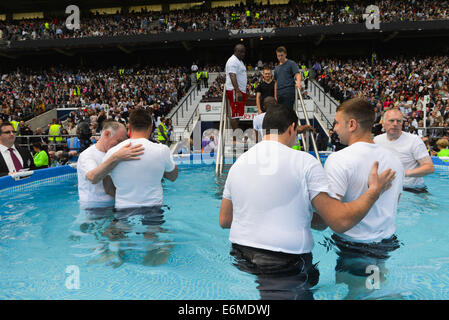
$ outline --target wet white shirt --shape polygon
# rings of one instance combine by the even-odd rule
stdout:
[[[362,142],[357,142],[337,152],[331,154],[325,162],[325,171],[327,173],[332,193],[343,196],[342,202],[350,202],[359,198],[368,188],[368,179],[372,166],[375,161],[379,161],[379,173],[390,168],[396,172],[396,177],[390,189],[382,193],[379,198],[370,209],[368,213],[359,223],[349,230],[339,235],[351,241],[362,242],[377,242],[392,236],[396,229],[396,214],[399,197],[402,191],[404,175],[404,169],[399,159],[392,152],[387,149],[375,144]]]
[[[313,239],[311,231],[312,208],[311,201],[321,192],[330,192],[325,171],[317,160],[309,154],[292,149],[276,141],[263,140],[239,157],[229,172],[222,197],[232,201],[233,207],[233,218],[229,239],[232,243],[279,252],[298,254],[311,252],[313,245]]]
[[[263,131],[262,127],[263,121],[264,118],[266,113],[261,113],[254,117],[253,122],[253,128],[258,131],[259,134],[262,138],[263,136]]]
[[[421,165],[417,161],[430,156],[424,143],[418,135],[402,132],[401,136],[397,139],[393,141],[388,140],[386,133],[379,135],[374,138],[374,142],[388,149],[399,158],[404,167],[405,171],[415,169]],[[421,187],[425,186],[423,177],[405,177],[404,182],[404,187]]]
[[[116,188],[115,207],[120,208],[145,207],[154,206],[163,204],[163,191],[161,182],[164,172],[170,172],[174,170],[175,166],[170,150],[166,145],[154,143],[143,137],[138,139],[127,139],[109,150],[103,160],[104,162],[115,152],[123,146],[130,142],[134,145],[141,144],[144,149],[144,154],[140,155],[140,160],[124,161],[120,162],[111,172],[110,175]]]
[[[92,145],[81,153],[78,159],[77,165],[78,187],[80,207],[83,209],[88,208],[105,207],[114,206],[114,198],[111,196],[105,193],[102,181],[96,184],[92,184],[86,177],[87,172],[96,168],[102,163],[105,153],[97,149],[95,145]]]

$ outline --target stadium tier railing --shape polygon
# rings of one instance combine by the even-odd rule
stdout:
[[[35,141],[31,141],[37,139],[41,140],[41,138],[48,140],[48,138],[54,138],[55,140],[51,141],[49,141],[46,143],[42,143],[43,146],[52,146],[56,147],[67,146],[67,140],[68,138],[77,137],[77,135],[57,135],[59,136],[51,135],[25,135],[23,136],[17,136],[16,139],[17,145],[21,147],[26,147],[30,151],[32,151],[32,143]],[[67,139],[66,140],[61,142],[57,142],[56,139],[57,138]],[[23,139],[26,139],[26,143],[23,142]]]

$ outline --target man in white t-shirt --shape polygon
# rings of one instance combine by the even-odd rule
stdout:
[[[404,190],[418,193],[427,192],[423,177],[434,172],[434,165],[425,145],[419,136],[408,133],[402,131],[403,116],[399,109],[390,109],[385,112],[383,118],[383,126],[386,132],[373,138],[375,143],[388,149],[399,158],[405,169]]]
[[[233,131],[239,127],[239,120],[244,114],[247,95],[246,96],[247,78],[246,67],[242,61],[245,56],[246,50],[244,44],[237,44],[234,49],[234,54],[228,59],[225,67],[226,79],[226,94],[231,110],[231,124]]]
[[[290,108],[274,105],[266,113],[262,128],[268,131],[262,141],[240,156],[229,172],[224,189],[219,219],[220,227],[231,228],[229,238],[232,243],[232,255],[236,257],[238,267],[242,270],[258,275],[259,289],[263,299],[312,299],[313,295],[308,289],[317,283],[319,272],[312,263],[313,239],[310,227],[321,229],[328,225],[336,232],[343,233],[358,223],[365,215],[381,193],[384,187],[388,187],[394,177],[394,172],[388,170],[378,176],[376,163],[370,173],[368,190],[355,201],[343,204],[335,196],[331,197],[326,174],[319,161],[309,154],[291,149],[296,140],[298,119],[296,113]],[[312,212],[313,205],[318,214]]]
[[[134,229],[127,224],[131,223],[130,219],[136,218],[147,228],[143,233],[144,237],[158,242],[158,233],[162,231],[160,225],[164,223],[163,216],[164,212],[162,208],[163,202],[163,192],[161,180],[165,178],[171,181],[176,181],[178,174],[178,169],[173,160],[170,150],[166,145],[154,143],[148,140],[152,129],[152,116],[146,109],[135,109],[130,113],[128,132],[130,139],[124,141],[108,151],[104,158],[104,162],[112,157],[115,151],[130,143],[142,145],[144,151],[139,160],[131,162],[121,162],[114,168],[104,182],[106,191],[110,194],[115,196],[115,222],[105,232],[111,241],[119,240]],[[158,245],[154,247],[149,243],[142,261],[143,265],[159,265],[165,263],[169,257],[171,245]],[[115,250],[119,252],[118,257],[126,256],[126,248],[120,250],[118,245]],[[132,254],[140,254],[143,250],[139,250]]]
[[[114,197],[106,193],[102,181],[119,162],[129,160],[138,160],[143,151],[142,145],[138,144],[133,146],[129,143],[124,145],[109,157],[107,161],[102,162],[106,152],[127,138],[126,129],[123,124],[112,121],[104,121],[101,137],[97,143],[92,145],[81,153],[78,160],[77,165],[78,185],[80,208],[85,210],[80,212],[74,224],[79,226],[79,230],[84,233],[88,233],[97,232],[97,220],[102,219],[113,214],[111,209],[114,205]],[[99,260],[118,267],[122,262],[118,255],[107,245],[101,245],[99,249],[101,256],[95,258],[91,261]],[[76,231],[75,238],[80,231]]]
[[[270,96],[269,96],[264,99],[263,104],[263,110],[266,111],[262,113],[257,115],[253,120],[253,129],[257,131],[256,139],[257,142],[261,140],[264,134],[263,133],[262,124],[263,126],[263,120],[265,116],[266,112],[270,107],[276,104],[274,97]],[[300,134],[305,130],[309,129],[314,127],[308,125],[302,125],[297,127],[298,129],[298,134]]]
[[[121,142],[126,139],[127,135],[125,126],[117,122],[109,121],[104,121],[101,137],[97,143],[92,145],[81,153],[78,159],[77,165],[78,187],[80,206],[82,209],[106,207],[112,207],[114,204],[114,198],[107,194],[101,182],[120,161],[129,160],[136,160],[143,150],[140,145],[131,146],[130,143],[124,145],[107,161],[103,163],[103,159],[107,151]]]
[[[163,194],[161,181],[163,177],[171,181],[175,181],[178,175],[178,168],[174,162],[169,148],[164,145],[154,143],[148,140],[152,127],[152,119],[150,113],[144,109],[134,109],[131,113],[129,119],[129,133],[130,139],[124,141],[108,151],[103,160],[105,162],[118,150],[123,146],[131,143],[132,145],[141,144],[144,149],[144,151],[139,160],[131,162],[121,162],[110,172],[110,176],[115,187],[115,208],[118,209],[162,206],[163,202]]]
[[[275,97],[269,96],[263,100],[262,111],[264,111],[264,112],[254,117],[253,122],[253,129],[257,131],[258,135],[257,136],[257,141],[261,140],[263,136],[263,130],[262,128],[263,120],[265,116],[267,109],[268,111],[269,106],[274,105],[276,102],[274,98]]]
[[[396,172],[396,177],[391,188],[380,195],[367,214],[360,222],[344,233],[333,234],[332,238],[339,250],[336,268],[337,273],[346,271],[353,275],[362,276],[364,282],[368,274],[366,270],[368,266],[375,265],[381,268],[389,253],[399,247],[399,243],[394,233],[396,229],[395,221],[398,203],[402,190],[404,170],[400,160],[390,151],[374,143],[371,131],[374,121],[374,109],[368,101],[362,98],[355,98],[346,101],[337,108],[334,124],[334,130],[338,134],[340,141],[348,147],[330,155],[325,164],[325,170],[329,179],[330,189],[345,203],[355,200],[363,194],[368,188],[368,175],[374,162],[378,161],[380,170],[390,168]]]

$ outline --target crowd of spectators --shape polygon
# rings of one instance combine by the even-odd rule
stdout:
[[[366,97],[375,107],[376,117],[375,125],[373,129],[374,134],[380,134],[382,129],[382,117],[385,109],[394,107],[399,108],[404,115],[403,130],[420,136],[433,145],[437,139],[448,135],[449,117],[449,56],[427,56],[426,57],[369,59],[346,60],[326,59],[313,65],[317,81],[324,89],[328,93],[340,103],[348,99],[360,96]],[[424,123],[424,111],[426,115],[426,123]]]
[[[95,143],[101,130],[103,121],[107,119],[118,121],[127,124],[129,113],[133,108],[142,108],[149,109],[152,113],[156,122],[165,116],[187,92],[191,85],[191,78],[186,68],[179,67],[159,68],[148,67],[144,68],[113,68],[97,70],[72,70],[65,68],[54,68],[44,71],[20,70],[10,73],[1,75],[0,88],[0,123],[4,121],[17,121],[17,143],[29,145],[38,142],[48,154],[51,167],[68,161],[70,157],[69,136],[83,136],[87,138],[87,143]],[[55,106],[65,108],[75,108],[70,113],[67,121],[59,122],[55,119],[46,128],[37,128],[34,132],[24,121],[28,115],[34,116]],[[59,134],[63,136],[53,143],[49,142],[48,137],[26,137],[33,135],[48,135],[51,124],[61,124]],[[80,146],[73,148],[80,150]]]
[[[90,14],[82,14],[80,28],[76,30],[70,30],[66,28],[65,22],[66,17],[62,17],[50,19],[37,19],[6,21],[0,21],[0,39],[7,40],[52,39],[77,38],[103,36],[125,36],[145,34],[155,34],[163,32],[182,32],[213,31],[248,28],[262,28],[297,27],[315,25],[330,25],[348,23],[362,23],[364,14],[367,6],[373,4],[380,8],[380,22],[395,22],[449,19],[449,1],[403,0],[383,0],[381,1],[335,1],[323,2],[293,3],[286,5],[264,5],[256,4],[248,7],[242,4],[240,6],[211,8],[207,9],[204,5],[190,10],[176,10],[165,13],[159,12],[119,13],[110,15]]]
[[[0,75],[0,118],[5,121],[16,120],[26,120],[56,106],[70,108],[89,109],[102,108],[106,104],[109,111],[115,117],[135,106],[147,107],[151,106],[157,115],[165,115],[185,94],[191,85],[191,80],[187,70],[181,67],[157,68],[153,67],[137,68],[112,68],[96,70],[72,70],[60,67],[38,71],[30,70],[20,70]]]

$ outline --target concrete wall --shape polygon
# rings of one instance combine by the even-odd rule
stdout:
[[[57,117],[57,108],[50,110],[26,122],[27,126],[28,124],[32,130],[35,131],[38,127],[43,128],[47,128],[48,124],[52,123],[52,119],[56,119]]]

